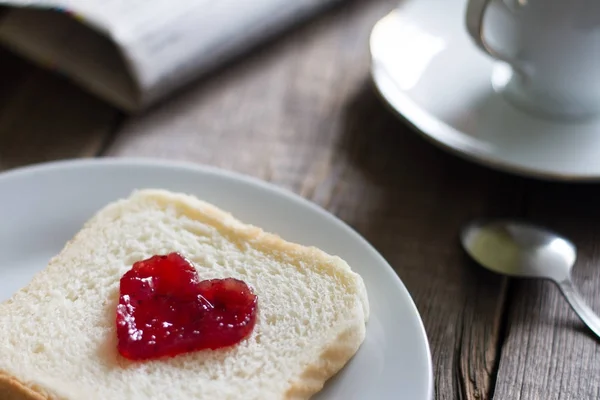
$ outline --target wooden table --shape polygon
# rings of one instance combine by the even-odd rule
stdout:
[[[0,50],[0,169],[50,160],[78,157],[147,156],[209,164],[255,176],[295,192],[328,209],[362,233],[391,263],[413,296],[426,326],[433,356],[436,399],[596,399],[600,397],[600,344],[590,336],[550,283],[510,280],[488,273],[471,263],[460,249],[457,236],[460,226],[475,216],[522,216],[570,235],[581,251],[574,273],[585,299],[599,312],[600,274],[600,189],[595,185],[572,185],[540,182],[502,174],[464,162],[429,145],[388,111],[372,89],[368,76],[368,35],[373,24],[396,5],[396,0],[351,1],[292,31],[181,91],[174,97],[139,116],[127,116],[56,75],[35,67],[4,50]]]

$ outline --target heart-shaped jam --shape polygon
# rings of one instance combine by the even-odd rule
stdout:
[[[250,335],[256,322],[257,306],[257,297],[244,281],[231,278],[200,281],[196,271],[189,261],[176,252],[166,255],[158,255],[136,263],[120,280],[120,297],[116,315],[118,349],[121,355],[132,360],[152,359],[205,349],[216,349],[233,345]]]

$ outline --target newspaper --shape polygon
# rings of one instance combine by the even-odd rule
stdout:
[[[341,0],[24,0],[0,0],[0,5],[9,7],[8,11],[0,21],[0,43],[41,65],[58,71],[92,92],[124,110],[132,112],[138,111],[159,100],[184,84],[293,24],[308,17],[319,10]]]

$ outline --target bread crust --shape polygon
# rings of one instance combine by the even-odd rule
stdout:
[[[255,226],[244,223],[225,211],[213,205],[190,196],[161,190],[147,189],[135,193],[127,199],[113,203],[98,212],[65,246],[61,253],[68,247],[93,224],[102,222],[103,218],[112,219],[121,214],[123,202],[132,201],[152,201],[164,206],[175,204],[189,217],[206,222],[216,228],[223,234],[228,236],[232,242],[237,242],[242,246],[244,242],[248,242],[255,248],[267,253],[277,251],[315,260],[320,263],[333,262],[336,268],[351,271],[347,263],[338,257],[330,255],[315,247],[309,247],[286,241],[277,235],[267,232]],[[281,400],[307,400],[322,389],[325,383],[342,369],[358,350],[364,340],[366,332],[365,324],[369,317],[369,304],[365,286],[361,279],[357,279],[357,294],[361,303],[355,313],[356,318],[340,329],[334,342],[325,344],[320,357],[305,367],[304,371],[296,380],[291,381]],[[46,393],[41,389],[24,383],[4,371],[0,371],[0,400],[59,400],[55,396]],[[54,263],[57,257],[49,262]]]
[[[52,400],[51,398],[41,392],[34,389],[24,384],[14,377],[4,372],[0,371],[0,399],[5,400]]]

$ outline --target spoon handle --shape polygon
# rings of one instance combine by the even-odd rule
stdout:
[[[562,281],[556,283],[572,308],[585,324],[600,338],[600,319],[590,307],[586,303],[582,296],[581,296],[571,280],[568,278]]]

